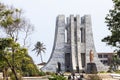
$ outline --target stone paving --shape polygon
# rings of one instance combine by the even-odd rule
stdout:
[[[111,73],[103,73],[101,74],[97,74],[98,76],[102,78],[102,80],[120,80],[120,77],[114,77],[114,79],[111,75]],[[48,78],[51,76],[49,75],[45,76],[39,77],[24,77],[23,80],[50,80]],[[83,80],[87,80],[88,76],[88,75],[92,75],[94,74],[83,74],[83,75],[85,79]],[[64,75],[67,79],[70,74],[71,76],[71,73],[65,73]],[[79,77],[79,75],[82,75],[77,73],[76,75],[75,73],[76,77]],[[0,78],[0,80],[1,80],[1,79]]]
[[[113,77],[109,75],[112,73],[103,73],[101,74],[96,74],[100,77],[101,77],[102,80],[120,80],[120,77],[113,78]],[[87,78],[88,74],[84,74],[84,77]],[[90,73],[89,75],[91,75]]]

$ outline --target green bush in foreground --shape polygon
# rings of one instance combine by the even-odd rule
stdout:
[[[46,74],[46,73],[41,71],[40,73],[39,71],[39,76],[45,76]]]
[[[120,70],[117,70],[114,72],[120,74]]]
[[[56,74],[52,75],[53,76],[47,79],[51,80],[67,80],[64,76],[60,75],[54,75]]]
[[[102,71],[98,72],[101,73],[106,73],[108,72]]]

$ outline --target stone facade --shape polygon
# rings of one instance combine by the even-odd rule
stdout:
[[[50,58],[45,66],[41,68],[43,71],[48,72],[56,72],[58,69],[58,67],[60,68],[60,70],[64,72],[68,71],[85,70],[86,72],[87,68],[87,64],[90,62],[89,57],[90,50],[92,50],[94,53],[94,58],[93,62],[96,64],[98,72],[99,71],[107,70],[107,66],[106,68],[99,60],[95,49],[94,43],[93,36],[92,32],[91,19],[90,15],[86,15],[82,17],[81,18],[78,14],[75,18],[74,15],[71,15],[65,19],[65,17],[64,15],[60,15],[57,17],[56,24],[55,36],[54,43],[52,53]],[[58,66],[58,63],[60,63],[60,65]]]

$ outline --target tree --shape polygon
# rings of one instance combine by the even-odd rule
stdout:
[[[107,14],[107,16],[105,18],[106,21],[104,22],[107,23],[108,30],[110,31],[110,34],[106,37],[103,39],[102,40],[102,41],[108,43],[106,44],[113,46],[114,48],[115,46],[118,54],[120,53],[120,0],[112,0],[114,4],[113,9],[111,9],[109,10],[109,14]]]
[[[25,54],[25,57],[27,57],[27,59],[20,59],[22,60],[21,67],[21,71],[23,76],[38,76],[39,75],[39,71],[37,67],[34,63],[31,57],[27,54]],[[24,64],[23,65],[23,63],[24,63]]]
[[[6,63],[2,65],[6,67],[4,68],[8,67],[7,68],[9,67],[13,73],[15,77],[16,80],[20,80],[19,79],[17,76],[17,74],[16,69],[19,64],[20,66],[19,62],[21,61],[20,58],[19,59],[17,58],[19,57],[24,58],[23,57],[23,54],[25,54],[21,51],[24,51],[20,49],[19,44],[15,43],[12,39],[9,38],[5,39],[7,38],[3,39],[5,38],[0,38],[0,57],[2,60],[3,61]],[[18,59],[18,60],[15,60],[18,62],[13,61],[16,59]],[[12,57],[14,53],[15,57]],[[4,65],[7,64],[7,66]],[[20,56],[21,54],[22,56]],[[12,51],[13,50],[15,51]]]
[[[4,60],[3,59],[1,55],[0,56],[0,72],[3,72],[3,76],[4,80],[8,80],[8,75],[7,70],[8,72],[8,66]]]
[[[29,67],[27,65],[27,64],[23,67],[24,66],[20,64],[24,63],[22,62],[25,61],[29,62],[29,65],[31,60],[32,62],[32,60],[28,54],[26,47],[25,49],[26,45],[26,44],[28,37],[33,30],[33,25],[31,25],[29,21],[24,18],[22,14],[22,10],[15,8],[11,6],[10,7],[5,5],[1,3],[0,4],[0,32],[5,34],[3,36],[7,38],[0,38],[0,62],[4,63],[6,64],[0,64],[0,67],[3,67],[4,70],[5,67],[10,68],[14,75],[16,80],[18,80],[19,79],[17,75],[17,71],[23,70],[24,67]],[[19,41],[22,43],[23,41],[23,47],[19,46],[21,45],[16,42],[20,42]],[[31,64],[32,65],[34,69],[35,68],[33,61]],[[20,39],[21,37],[21,41]]]
[[[18,9],[11,6],[9,7],[8,5],[8,7],[0,3],[0,26],[1,28],[0,29],[4,32],[2,33],[6,34],[7,37],[10,37],[16,42],[20,40],[19,37],[21,38],[21,42],[23,45],[24,48],[25,46],[27,41],[26,41],[28,37],[31,33],[33,31],[33,27],[32,23],[31,25],[29,21],[24,18],[22,13],[23,13],[21,9]]]
[[[112,67],[114,71],[118,70],[118,68],[120,64],[120,59],[116,53],[114,56],[113,54],[111,66]]]
[[[40,55],[41,61],[43,64],[42,53],[42,52],[46,53],[45,52],[46,49],[44,44],[38,41],[35,45],[35,48],[31,51],[36,51],[38,57],[38,55]]]
[[[111,67],[115,69],[113,70],[117,70],[118,69],[118,65],[120,65],[120,58],[119,60],[120,54],[120,0],[112,0],[114,4],[113,9],[111,9],[109,10],[109,14],[107,14],[107,16],[105,18],[106,21],[104,22],[107,23],[108,30],[110,31],[110,34],[106,37],[102,39],[102,41],[107,43],[107,44],[112,46],[116,48],[114,51],[116,51],[117,55],[114,55],[112,61]]]
[[[28,52],[26,48],[19,47],[21,46],[12,39],[10,38],[0,38],[0,68],[2,68],[3,72],[3,73],[7,72],[8,69],[12,69],[11,70],[14,75],[16,80],[19,80],[19,76],[16,74],[19,73],[23,75],[23,76],[27,76],[32,75],[30,76],[34,75],[38,75],[39,73],[39,72],[31,57],[28,55]],[[13,55],[14,53],[14,57],[12,57]],[[7,75],[6,73],[5,75]],[[12,51],[13,50],[15,51]]]

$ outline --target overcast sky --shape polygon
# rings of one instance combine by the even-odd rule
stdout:
[[[31,40],[31,50],[34,46],[34,44],[38,41],[39,41],[43,42],[46,46],[47,49],[45,55],[43,55],[44,59],[44,61],[47,61],[49,58],[52,50],[54,38],[54,34],[55,30],[56,19],[57,15],[62,14],[63,14],[67,17],[71,14],[77,15],[78,13],[81,17],[82,16],[86,14],[90,14],[91,15],[94,41],[97,53],[98,52],[112,52],[113,50],[111,47],[106,45],[105,43],[101,42],[101,39],[108,35],[109,31],[108,31],[105,23],[105,18],[106,14],[110,11],[108,10],[111,9],[113,5],[112,0],[0,0],[3,3],[7,5],[13,5],[14,7],[23,9],[24,13],[24,16],[29,19],[34,26],[35,26],[35,30],[32,35]],[[29,51],[31,53],[28,53],[32,56],[35,63],[39,63],[40,62],[40,58],[35,55],[33,51],[32,53],[30,49]]]

